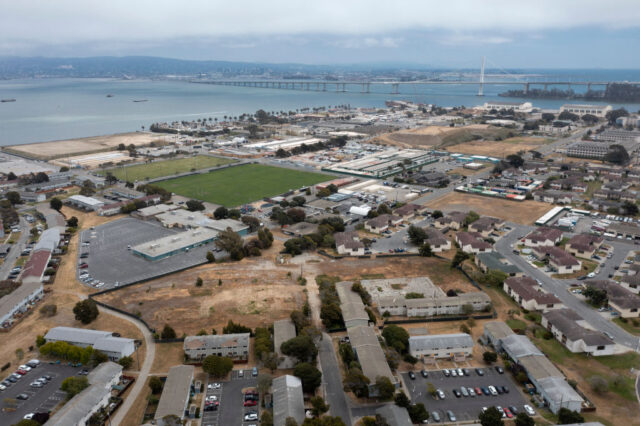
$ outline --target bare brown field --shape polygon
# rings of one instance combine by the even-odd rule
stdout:
[[[194,334],[203,329],[209,332],[214,327],[219,334],[224,326],[230,319],[252,328],[269,324],[276,320],[288,317],[292,310],[301,308],[304,301],[303,287],[297,284],[294,278],[287,275],[289,268],[276,267],[272,258],[265,253],[260,259],[245,259],[239,262],[229,263],[208,264],[183,272],[142,284],[128,287],[119,291],[99,296],[98,300],[133,313],[140,313],[142,319],[158,330],[168,323],[175,329],[178,335],[187,334]],[[195,287],[197,277],[203,278],[204,283],[202,287]]]
[[[490,156],[499,158],[503,158],[511,154],[515,154],[521,151],[527,151],[534,150],[543,144],[528,141],[516,142],[517,143],[505,141],[474,141],[457,144],[446,147],[446,151],[472,155],[479,155]]]
[[[393,258],[359,259],[345,258],[338,261],[324,262],[317,264],[319,273],[339,277],[344,280],[358,280],[368,276],[377,276],[386,278],[409,277],[428,276],[432,282],[446,291],[450,289],[459,290],[464,292],[477,291],[459,271],[450,269],[449,262],[435,258],[411,257],[399,257]]]
[[[33,158],[47,160],[57,158],[98,152],[111,150],[115,148],[121,143],[127,146],[131,144],[137,146],[146,145],[156,141],[162,141],[163,137],[155,134],[138,132],[127,133],[99,136],[65,140],[10,146],[5,148],[8,152],[15,152]]]
[[[389,144],[401,146],[407,148],[412,148],[426,146],[433,146],[441,144],[447,135],[455,134],[461,132],[461,128],[454,128],[446,126],[429,126],[413,129],[403,130],[385,134],[378,136],[379,141]],[[485,130],[490,126],[478,124],[479,125],[471,125],[464,128],[470,130]]]
[[[8,361],[15,365],[19,360],[15,353],[18,348],[23,350],[25,359],[37,356],[37,349],[29,352],[29,346],[35,346],[36,335],[44,335],[51,327],[62,326],[106,330],[121,333],[121,336],[144,340],[136,326],[127,321],[111,315],[101,312],[96,320],[86,326],[76,320],[72,311],[75,303],[89,295],[89,289],[77,281],[75,276],[76,258],[78,242],[78,232],[70,240],[68,252],[62,259],[54,283],[45,285],[46,297],[31,314],[26,317],[7,333],[1,334],[3,343],[0,349],[0,359]],[[64,207],[62,211],[67,217],[76,216],[79,220],[79,228],[82,229],[114,219],[101,217],[94,214],[83,213]],[[38,311],[43,304],[56,304],[58,313],[52,317],[43,317]],[[140,359],[144,359],[146,348],[144,342],[138,350]],[[138,368],[135,362],[132,370]]]
[[[486,167],[479,170],[475,170],[462,167],[458,167],[458,168],[453,169],[446,173],[449,175],[457,174],[463,176],[471,176],[476,174],[486,169]]]
[[[545,213],[550,210],[551,206],[545,203],[529,200],[520,202],[456,192],[451,192],[439,198],[431,201],[425,204],[430,208],[440,210],[444,212],[457,211],[468,211],[472,210],[481,215],[488,215],[522,224],[532,224]]]

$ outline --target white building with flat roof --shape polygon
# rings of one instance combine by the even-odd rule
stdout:
[[[577,104],[565,104],[560,107],[561,113],[566,111],[580,116],[588,114],[593,115],[600,118],[604,118],[608,112],[612,110],[612,105],[599,105]]]
[[[134,339],[118,337],[113,336],[113,332],[66,327],[53,327],[44,337],[47,342],[52,342],[63,341],[78,347],[83,347],[92,346],[94,350],[99,350],[109,357],[110,360],[117,361],[122,357],[129,356],[135,352],[135,343]]]

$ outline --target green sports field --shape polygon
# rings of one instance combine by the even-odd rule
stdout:
[[[335,176],[318,173],[313,173],[257,164],[247,164],[214,171],[209,173],[194,175],[161,181],[155,184],[176,194],[229,207],[233,207],[280,194],[289,190],[311,185],[330,180]]]
[[[100,174],[105,176],[108,171],[120,180],[127,181],[145,180],[174,175],[191,171],[193,169],[199,170],[235,162],[236,160],[228,158],[221,158],[202,155],[198,156],[153,162],[153,163],[119,167],[101,171]]]

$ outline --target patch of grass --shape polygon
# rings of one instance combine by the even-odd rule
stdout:
[[[631,377],[624,376],[621,384],[617,386],[612,383],[609,384],[609,390],[614,393],[629,401],[637,402],[637,399],[635,391],[635,378]]]
[[[534,342],[541,350],[551,361],[560,365],[564,363],[567,358],[581,358],[586,359],[585,355],[573,353],[567,349],[559,342],[555,338],[547,340],[538,337],[534,337],[533,340]],[[600,357],[594,357],[594,359],[598,359]]]
[[[161,161],[145,164],[117,167],[97,172],[102,175],[106,175],[109,172],[119,179],[125,181],[145,180],[174,175],[191,171],[209,168],[236,162],[236,160],[229,158],[222,158],[203,155],[198,156]]]
[[[200,297],[211,296],[212,294],[212,290],[210,289],[203,289],[189,288],[188,290],[190,295],[193,297]]]
[[[526,329],[527,325],[524,321],[517,319],[508,319],[507,318],[506,323],[510,328],[514,330],[519,329],[517,330],[522,330]]]
[[[621,320],[621,318],[617,318],[613,320],[615,323],[626,331],[632,334],[639,335],[640,335],[640,325],[636,326],[635,327],[630,319],[626,323]]]
[[[617,369],[628,370],[633,367],[636,368],[640,365],[640,354],[633,352],[628,352],[623,354],[617,355],[613,355],[593,357],[593,359],[608,367],[612,369]]]
[[[361,274],[361,279],[365,280],[384,279],[385,277],[385,275],[381,273],[377,273],[379,274]]]
[[[257,164],[249,164],[215,171],[208,173],[188,176],[155,183],[167,190],[180,195],[230,207],[236,206],[284,193],[292,189],[315,184],[332,179],[331,175],[307,172]]]
[[[532,263],[536,266],[540,268],[542,268],[546,266],[546,264],[544,262],[540,261],[533,261]]]

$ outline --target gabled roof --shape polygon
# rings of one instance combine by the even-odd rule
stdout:
[[[301,380],[297,377],[290,375],[284,375],[273,379],[272,388],[273,386],[273,422],[274,426],[284,426],[288,417],[293,417],[300,425],[304,420],[305,416],[302,386]]]
[[[539,227],[526,236],[526,239],[530,240],[534,242],[555,241],[559,240],[562,236],[563,232],[557,229],[545,227]]]
[[[589,346],[611,345],[615,343],[601,332],[588,329],[578,323],[584,319],[572,309],[557,309],[542,314],[548,322],[568,339],[575,342],[581,340]]]
[[[517,273],[521,272],[518,267],[508,262],[506,258],[497,251],[491,251],[493,252],[478,253],[476,256],[482,264],[484,264],[488,269],[493,270],[498,270],[503,272],[507,274]]]
[[[523,299],[526,301],[534,300],[539,304],[556,304],[561,302],[555,295],[541,291],[536,281],[529,277],[509,277],[503,283],[510,288]]]
[[[474,342],[470,335],[465,333],[457,333],[453,334],[428,335],[416,336],[409,336],[409,345],[411,349],[418,350],[434,350],[450,348],[452,349],[459,348],[465,348],[473,347]]]

